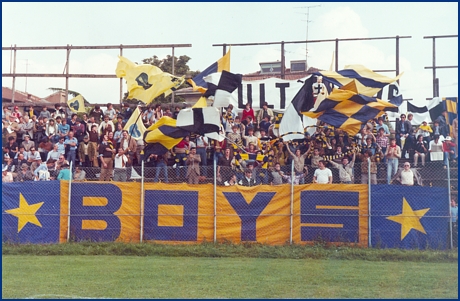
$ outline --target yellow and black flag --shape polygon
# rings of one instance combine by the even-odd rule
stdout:
[[[129,91],[128,99],[137,99],[147,104],[151,102],[155,98],[164,93],[166,95],[177,89],[184,81],[184,76],[180,77],[175,76],[163,71],[159,68],[155,66],[147,64],[138,65],[132,62],[125,57],[119,56],[119,61],[116,70],[116,76],[119,78],[125,78],[127,85],[128,93]]]
[[[80,94],[75,97],[67,101],[67,103],[69,107],[73,112],[78,113],[84,113],[85,111],[84,103],[84,99],[82,95]]]

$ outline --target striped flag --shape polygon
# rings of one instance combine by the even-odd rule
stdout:
[[[144,151],[144,157],[147,158],[152,154],[161,155],[165,154],[167,152],[180,142],[189,132],[180,128],[176,126],[176,120],[170,117],[165,116],[161,118],[154,124],[147,129],[144,135],[144,140],[145,144]]]
[[[202,72],[197,75],[193,78],[186,81],[193,87],[193,91],[198,91],[202,93],[205,93],[208,87],[208,85],[204,78],[209,75],[213,73],[225,71],[230,71],[230,48],[229,51],[221,58],[216,62],[212,64],[208,67]]]
[[[213,107],[226,107],[231,104],[237,107],[238,103],[236,97],[232,93],[241,85],[242,79],[242,74],[234,74],[224,70],[224,71],[211,74],[203,79],[208,83],[208,88],[204,96],[207,97],[214,96]]]
[[[194,108],[184,109],[180,110],[177,119],[176,126],[184,130],[202,135],[213,132],[219,132],[220,120],[220,116],[218,108],[214,107],[206,107],[202,108]]]
[[[289,105],[286,109],[282,119],[279,126],[279,135],[284,141],[288,141],[296,139],[304,139],[304,126],[302,112],[307,111],[314,107],[313,85],[316,81],[316,76],[311,76],[305,80],[304,84],[295,96]],[[317,122],[312,119],[311,122],[306,121],[308,124]],[[309,117],[305,117],[306,120]]]
[[[328,97],[322,101],[318,108],[308,112],[303,112],[303,114],[311,118],[316,118],[335,127],[346,131],[349,135],[354,136],[363,128],[367,121],[383,115],[385,110],[398,110],[397,106],[385,101],[376,98],[358,94],[350,90],[334,89]]]

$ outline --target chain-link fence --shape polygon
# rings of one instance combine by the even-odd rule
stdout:
[[[103,167],[71,167],[73,179],[62,182],[60,194],[61,204],[60,241],[149,241],[170,243],[211,241],[256,242],[273,244],[322,242],[349,243],[373,247],[427,247],[434,248],[457,247],[457,222],[450,218],[451,199],[456,198],[457,182],[456,166],[450,166],[451,162],[420,162],[416,165],[408,160],[403,160],[393,165],[389,162],[353,162],[346,166],[326,162],[324,168],[315,168],[306,163],[302,173],[295,169],[293,164],[283,166],[248,160],[237,163],[233,160],[227,166],[214,164],[210,166],[175,166],[165,165],[156,167],[141,165],[112,170],[110,181],[100,181],[100,174],[105,171]],[[321,184],[319,170],[330,170],[331,184]],[[11,218],[5,209],[3,214]],[[4,183],[4,191],[9,189]]]

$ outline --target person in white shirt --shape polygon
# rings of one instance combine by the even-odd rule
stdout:
[[[313,179],[313,183],[326,184],[332,184],[332,173],[330,169],[325,167],[326,161],[320,159],[319,164],[319,168],[315,170]]]
[[[417,169],[411,168],[411,166],[409,162],[405,162],[403,166],[405,167],[402,169],[400,168],[393,178],[392,178],[390,183],[393,183],[396,179],[401,185],[408,186],[414,186],[415,184],[419,186],[423,186],[423,184],[421,176]]]
[[[114,172],[113,181],[117,181],[126,182],[127,180],[126,163],[127,165],[128,160],[127,156],[124,154],[124,150],[120,147],[119,149],[118,147],[118,152],[115,156],[114,163]]]

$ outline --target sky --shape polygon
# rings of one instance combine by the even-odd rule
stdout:
[[[424,36],[458,35],[458,2],[410,2],[405,3],[391,2],[264,2],[205,2],[201,3],[173,2],[126,3],[120,2],[78,3],[52,2],[46,3],[2,2],[2,46],[76,46],[189,44],[193,46],[175,48],[174,56],[186,55],[190,57],[189,65],[192,71],[203,70],[223,55],[223,47],[211,45],[222,44],[260,43],[334,39],[409,36],[400,40],[400,71],[404,73],[400,80],[400,86],[404,98],[416,105],[424,105],[432,95],[433,70],[424,68],[433,64],[433,41]],[[360,64],[374,70],[396,70],[396,44],[395,39],[339,42],[339,70],[350,64]],[[231,50],[231,72],[245,74],[260,71],[259,63],[281,60],[281,45],[233,46]],[[71,50],[69,73],[114,74],[120,49],[105,50]],[[63,73],[66,61],[66,50],[27,51],[23,50],[16,53],[16,73]],[[120,79],[90,79],[70,78],[69,89],[80,92],[90,103],[119,103]],[[65,78],[29,78],[16,78],[16,89],[42,97],[52,94],[50,87],[65,88]],[[336,43],[330,42],[308,44],[307,62],[309,67],[328,70],[331,64]],[[458,66],[458,38],[436,38],[436,65],[441,66]],[[445,68],[435,71],[440,82],[440,97],[458,96],[458,68]],[[123,49],[123,55],[135,63],[155,55],[162,59],[172,54],[170,47],[150,49]],[[304,60],[306,55],[306,44],[302,43],[285,45],[286,68],[292,60]],[[12,69],[12,52],[5,49],[2,53],[2,73],[10,73]],[[12,87],[12,77],[2,77],[2,86]],[[384,72],[385,76],[396,77],[396,72]],[[126,93],[126,84],[122,88]]]

